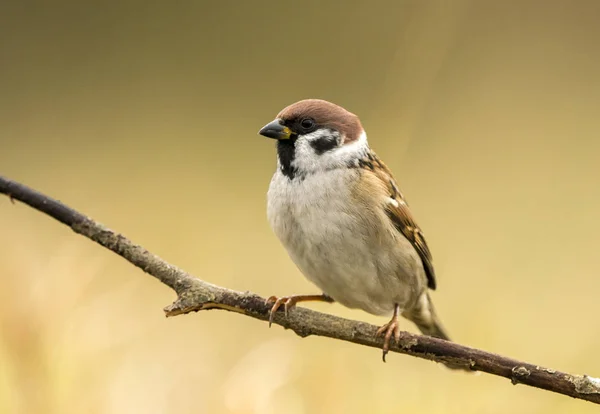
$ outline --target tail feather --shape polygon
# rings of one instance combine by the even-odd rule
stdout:
[[[404,312],[403,316],[415,323],[416,325],[423,334],[437,338],[451,341],[437,315],[434,307],[428,293],[424,292],[421,296],[416,306],[409,310]]]
[[[450,339],[437,315],[434,307],[428,293],[424,292],[421,296],[416,306],[408,311],[403,312],[403,316],[415,323],[419,330],[425,335],[449,341]],[[466,367],[460,364],[444,363],[449,369],[458,369],[470,371],[469,367]]]

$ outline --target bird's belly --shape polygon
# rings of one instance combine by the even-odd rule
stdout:
[[[385,315],[392,313],[396,303],[405,308],[417,298],[420,285],[415,283],[412,265],[415,257],[397,257],[404,255],[411,256],[412,246],[407,250],[393,248],[398,244],[375,216],[355,209],[359,206],[349,205],[352,189],[342,178],[334,175],[325,180],[323,176],[318,178],[318,183],[312,182],[309,176],[302,182],[287,186],[284,190],[270,188],[268,214],[271,225],[292,259],[306,277],[325,293],[344,306],[362,309],[372,314]],[[407,268],[403,269],[402,263],[407,263]]]
[[[290,256],[305,276],[325,293],[341,304],[350,308],[359,308],[371,313],[379,315],[386,315],[392,312],[396,302],[405,302],[407,299],[401,299],[403,289],[400,282],[393,277],[382,275],[378,272],[377,264],[371,254],[362,253],[364,246],[348,243],[332,244],[327,248],[318,251],[304,247],[287,248]],[[306,243],[311,243],[309,238]]]

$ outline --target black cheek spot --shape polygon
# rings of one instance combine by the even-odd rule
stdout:
[[[336,137],[332,136],[322,137],[317,139],[310,142],[311,147],[315,150],[316,154],[320,155],[337,147],[338,143]]]

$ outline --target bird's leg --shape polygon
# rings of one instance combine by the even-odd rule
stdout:
[[[382,357],[384,362],[386,362],[386,355],[389,351],[390,341],[393,336],[397,344],[400,340],[400,336],[399,319],[400,309],[397,303],[394,308],[394,312],[392,317],[390,321],[377,330],[376,335],[378,337],[384,335],[383,353]]]
[[[333,298],[324,294],[319,295],[295,295],[287,296],[279,298],[275,296],[269,297],[266,301],[266,303],[275,302],[270,311],[269,322],[269,327],[271,326],[274,316],[275,312],[284,304],[284,309],[285,315],[287,318],[288,310],[293,307],[299,302],[312,301],[321,301],[330,303],[334,302]]]

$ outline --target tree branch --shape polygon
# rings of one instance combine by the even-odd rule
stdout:
[[[18,200],[70,227],[74,231],[92,240],[114,252],[171,288],[177,293],[177,301],[163,309],[168,317],[208,309],[223,309],[266,321],[270,307],[265,303],[265,299],[249,292],[238,292],[205,282],[172,265],[126,238],[56,200],[28,187],[0,176],[0,193],[6,194],[11,200]],[[557,393],[600,404],[600,380],[586,375],[573,375],[527,363],[495,354],[430,337],[403,332],[399,344],[392,344],[390,351],[461,367],[475,371],[480,371],[510,379],[513,384],[524,384]],[[294,308],[286,318],[281,311],[275,315],[274,323],[292,330],[301,337],[314,335],[337,339],[376,348],[382,348],[382,339],[374,337],[377,327],[369,324],[346,319],[302,308]]]

